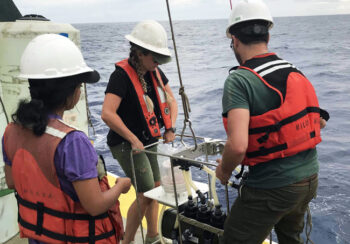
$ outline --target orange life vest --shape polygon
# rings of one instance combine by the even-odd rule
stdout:
[[[15,184],[16,194],[18,205],[18,218],[21,238],[31,238],[42,242],[59,244],[66,243],[119,243],[123,233],[123,224],[119,208],[119,202],[106,213],[96,216],[92,216],[87,213],[79,202],[75,202],[66,194],[61,190],[59,181],[54,164],[54,155],[59,142],[64,138],[66,134],[75,130],[57,119],[50,119],[46,132],[41,136],[35,136],[31,131],[13,123],[9,124],[4,135],[4,140],[5,152],[12,164],[12,176]],[[105,176],[100,182],[101,191],[105,191],[109,189],[108,181]]]
[[[314,148],[317,144],[321,142],[320,129],[320,110],[317,97],[313,87],[306,77],[301,74],[294,66],[286,61],[278,58],[275,54],[272,53],[256,57],[248,61],[243,65],[237,68],[248,70],[255,74],[265,85],[277,93],[281,100],[281,105],[277,108],[260,115],[250,117],[248,147],[246,154],[242,164],[253,166],[259,163],[267,162],[277,158],[282,158],[291,156],[308,149]],[[227,118],[224,117],[224,125],[227,132]],[[281,88],[284,81],[285,89]]]
[[[130,79],[137,94],[138,100],[141,106],[142,112],[143,112],[143,116],[145,120],[149,131],[152,137],[156,138],[161,136],[159,125],[157,118],[153,110],[151,111],[148,109],[145,100],[145,94],[140,81],[136,72],[134,68],[129,64],[128,59],[125,59],[115,64],[122,68],[128,75]],[[172,125],[169,106],[166,101],[165,94],[165,90],[164,85],[159,72],[158,68],[156,68],[155,72],[157,79],[154,76],[153,72],[150,72],[154,89],[156,94],[158,103],[161,113],[165,127],[165,129],[171,129]],[[157,81],[158,78],[159,84]]]

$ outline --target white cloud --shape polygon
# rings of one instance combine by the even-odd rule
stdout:
[[[165,0],[13,0],[22,14],[40,14],[56,22],[80,23],[95,22],[119,22],[123,21],[136,22],[144,19],[167,20],[168,16]],[[350,14],[350,0],[264,0],[271,10],[273,17],[282,16],[312,15],[327,14]],[[228,18],[230,10],[230,0],[169,0],[170,7],[173,20],[184,19],[207,19],[220,18],[224,19]],[[233,4],[239,0],[231,0]]]
[[[13,1],[17,4],[15,5],[30,6],[48,6],[52,7],[65,6],[75,6],[79,5],[82,7],[86,5],[89,5],[101,3],[106,2],[103,0],[29,0],[31,1],[25,0],[15,0]]]
[[[201,1],[199,0],[172,0],[174,1],[169,1],[169,4],[170,6],[175,5],[190,5],[197,4]]]

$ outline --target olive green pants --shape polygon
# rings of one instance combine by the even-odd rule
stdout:
[[[157,155],[141,152],[139,153],[133,154],[133,158],[137,183],[137,192],[145,192],[154,188],[155,184],[153,183],[160,181],[160,173],[157,159]],[[131,178],[132,182],[135,188],[134,179],[132,171],[131,158],[131,146],[129,142],[124,142],[110,148],[111,152],[113,156],[118,162],[122,168],[127,177]],[[157,152],[157,145],[152,147],[145,149],[149,151]]]
[[[261,244],[274,227],[277,235],[279,244],[299,244],[304,243],[300,235],[303,231],[304,225],[304,216],[310,201],[315,198],[318,184],[318,179],[316,174],[315,176],[301,182],[284,187],[273,189],[260,189],[243,186],[240,191],[241,193],[232,206],[230,214],[225,222],[224,229],[224,235],[222,243],[229,244]]]

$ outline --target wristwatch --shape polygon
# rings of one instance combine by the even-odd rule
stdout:
[[[176,133],[176,128],[174,127],[172,127],[165,130],[169,131],[173,131],[171,132]]]

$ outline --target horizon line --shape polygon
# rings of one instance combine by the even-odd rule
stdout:
[[[341,16],[350,15],[350,13],[346,13],[348,14],[325,14],[305,15],[301,15],[281,16],[275,16],[272,18],[285,18],[304,17],[315,17],[334,16]],[[131,20],[121,20],[121,21],[97,22],[80,22],[70,23],[73,24],[99,24],[118,23],[133,23],[141,21],[142,20],[129,21]],[[173,21],[192,21],[211,20],[228,20],[225,18],[207,18],[201,19],[197,18],[199,19],[173,19]],[[168,22],[170,20],[166,19],[160,19],[156,21],[164,22]]]

